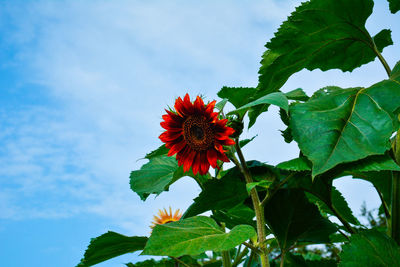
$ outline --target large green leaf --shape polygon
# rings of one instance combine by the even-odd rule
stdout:
[[[230,229],[238,225],[245,224],[252,225],[250,226],[256,227],[256,223],[253,219],[255,216],[254,210],[243,204],[240,204],[230,209],[222,210],[217,210],[213,211],[213,215],[211,217],[220,223],[225,223],[226,227]]]
[[[400,10],[400,0],[388,0],[389,4],[389,7],[392,14],[393,12],[393,14]]]
[[[166,255],[178,257],[184,255],[197,255],[203,252],[211,250],[217,252],[231,249],[256,235],[254,228],[248,225],[240,225],[233,228],[229,233],[224,233],[213,219],[202,216],[197,216],[162,225],[157,225],[154,229],[142,253],[144,255]]]
[[[149,194],[159,194],[164,191],[168,190],[169,185],[175,180],[180,177],[175,177],[175,173],[178,169],[178,165],[176,159],[173,157],[161,156],[151,158],[149,162],[143,165],[141,169],[136,171],[132,171],[130,177],[130,183],[131,189],[139,195],[142,200],[145,200]]]
[[[246,184],[242,175],[238,168],[234,167],[224,174],[221,179],[211,179],[205,183],[203,189],[197,198],[194,199],[194,203],[187,209],[183,216],[185,218],[197,215],[209,210],[229,209],[243,202],[247,198],[248,194],[246,190]]]
[[[92,239],[84,255],[84,257],[78,265],[78,266],[82,267],[87,266],[91,266],[109,259],[128,253],[134,252],[139,250],[143,250],[145,246],[147,241],[147,237],[136,237],[138,236],[129,237],[110,231],[96,238]]]
[[[382,30],[373,39],[365,27],[366,20],[372,12],[373,4],[372,0],[313,0],[302,3],[280,27],[273,38],[266,45],[267,50],[264,54],[261,62],[258,91],[254,97],[256,99],[279,90],[291,75],[305,68],[309,70],[320,69],[324,71],[331,69],[339,69],[343,71],[350,71],[375,59],[374,45],[378,51],[382,51],[384,47],[393,44],[389,30]],[[267,110],[267,105],[254,107],[249,113],[250,122],[249,127],[253,125],[260,114]]]
[[[293,137],[298,143],[301,150],[313,164],[313,177],[326,171],[341,163],[355,161],[371,155],[382,154],[390,148],[389,138],[397,128],[398,122],[394,113],[400,105],[400,83],[393,80],[385,80],[367,88],[354,88],[346,89],[332,88],[321,90],[307,102],[294,105],[290,107],[291,121],[290,121]]]
[[[281,189],[272,197],[265,207],[265,215],[266,221],[278,241],[279,245],[282,250],[287,250],[297,241],[303,241],[317,243],[324,243],[329,242],[329,235],[336,231],[336,227],[328,220],[322,217],[317,207],[308,201],[303,191],[295,189]]]
[[[390,79],[394,80],[395,81],[400,82],[400,62],[399,60],[393,69],[391,73]],[[400,1],[399,2],[400,4]]]
[[[375,59],[376,55],[373,50],[374,42],[380,44],[378,51],[391,44],[390,32],[386,31],[373,40],[365,27],[366,20],[372,12],[373,6],[373,0],[313,0],[302,3],[280,27],[274,38],[266,44],[268,50],[263,56],[262,65],[260,69],[259,88],[265,94],[278,90],[292,74],[304,68],[311,70],[318,68],[322,70],[337,69],[344,71],[351,71],[356,68]]]
[[[358,234],[353,234],[350,238],[350,243],[344,245],[340,255],[341,261],[339,266],[344,267],[396,267],[400,266],[400,249],[394,241],[385,234],[372,230],[364,231]]]

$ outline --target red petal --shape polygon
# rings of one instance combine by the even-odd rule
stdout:
[[[196,152],[191,149],[190,150],[189,155],[184,159],[183,166],[184,172],[187,172],[189,170],[193,163],[193,161],[196,155]]]
[[[183,134],[180,132],[175,132],[167,131],[163,133],[159,136],[159,138],[160,140],[165,143],[168,142],[172,141],[180,137]]]
[[[200,96],[197,96],[197,97],[194,103],[194,107],[196,111],[200,112],[204,110],[204,103]]]
[[[193,105],[190,100],[189,94],[187,93],[184,98],[183,102],[184,104],[185,112],[188,114],[192,114],[194,112],[194,108]]]
[[[184,110],[184,105],[182,100],[181,97],[178,97],[175,102],[175,103],[174,107],[176,111],[179,115],[183,116],[185,115]]]
[[[186,142],[184,141],[182,141],[178,143],[173,145],[170,149],[167,155],[170,156],[175,155],[173,154],[177,153],[181,150],[186,146]]]
[[[207,116],[211,116],[212,113],[216,103],[215,99],[214,101],[210,102],[206,107],[206,113],[209,115]]]
[[[218,167],[217,166],[217,151],[216,151],[213,149],[209,149],[207,152],[207,158],[210,165],[214,168]]]
[[[201,158],[200,156],[201,161],[200,166],[200,173],[201,175],[205,175],[208,172],[210,165],[207,159],[207,155],[206,152],[202,152],[204,153],[201,153]]]
[[[196,154],[193,161],[192,168],[193,174],[195,175],[199,172],[200,166],[200,153],[196,153]]]

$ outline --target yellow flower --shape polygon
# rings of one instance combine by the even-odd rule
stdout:
[[[166,224],[172,222],[179,221],[182,216],[182,214],[179,209],[174,212],[176,213],[172,213],[172,210],[170,206],[169,209],[169,214],[168,211],[164,208],[163,210],[159,210],[158,215],[153,217],[154,218],[153,225],[150,227],[153,228],[158,224]]]

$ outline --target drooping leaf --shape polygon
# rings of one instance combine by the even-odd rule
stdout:
[[[400,0],[388,0],[389,4],[389,6],[391,13],[395,14],[396,12],[400,10]]]
[[[222,100],[217,103],[216,102],[215,108],[219,110],[219,111],[223,110],[223,109],[228,101],[228,98],[227,100],[226,98]]]
[[[307,102],[294,105],[290,107],[292,133],[301,150],[313,164],[313,177],[326,171],[341,163],[355,161],[371,155],[382,154],[390,148],[390,136],[397,128],[398,122],[394,112],[400,105],[400,84],[392,80],[385,80],[367,88],[361,88],[339,89],[324,91],[313,97]]]
[[[340,255],[341,261],[339,267],[383,267],[390,266],[396,267],[400,266],[400,248],[394,241],[385,234],[372,230],[364,231],[357,234],[353,234],[350,238],[350,243],[344,245]]]
[[[310,171],[311,169],[311,163],[304,157],[299,157],[301,158],[296,158],[291,160],[279,163],[276,167],[280,169],[292,171]]]
[[[176,159],[173,157],[161,156],[156,157],[152,157],[149,162],[143,165],[140,170],[132,171],[130,177],[130,183],[131,189],[139,195],[142,200],[146,200],[147,196],[151,194],[159,194],[164,191],[168,190],[170,184],[178,179],[184,175],[178,166]]]
[[[253,96],[256,90],[255,88],[249,87],[228,87],[224,86],[217,94],[220,98],[224,98],[229,100],[229,102],[233,104],[236,108],[238,108],[250,102],[251,97]]]
[[[240,171],[236,167],[231,169],[226,173],[225,173],[221,179],[212,179],[206,182],[202,191],[197,198],[194,199],[194,203],[187,209],[182,218],[186,218],[197,215],[209,210],[229,209],[241,203],[246,199],[248,195],[246,189],[246,185],[243,177]]]
[[[92,239],[86,251],[85,252],[84,257],[78,265],[79,267],[90,266],[127,253],[131,253],[139,250],[143,250],[145,246],[147,241],[147,237],[139,237],[137,236],[129,237],[110,231],[96,238]]]
[[[328,220],[322,217],[317,207],[308,201],[303,191],[295,189],[281,189],[272,197],[265,207],[265,215],[266,221],[278,241],[280,248],[285,251],[291,247],[296,241],[304,241],[316,243],[324,243],[329,242],[329,235],[336,232],[336,226]]]
[[[200,216],[196,216],[167,224],[157,225],[154,229],[142,253],[144,255],[167,255],[177,257],[184,255],[196,255],[211,250],[216,252],[229,250],[256,235],[254,228],[248,225],[240,225],[235,227],[228,233],[223,232],[215,221],[208,217]]]
[[[309,98],[305,92],[301,88],[297,88],[297,89],[290,91],[284,94],[290,100],[307,101]]]
[[[240,107],[233,111],[228,113],[228,114],[232,114],[236,112],[241,112],[247,110],[252,107],[261,105],[272,104],[277,106],[287,111],[288,111],[288,100],[285,95],[281,92],[275,92],[266,95],[255,100],[247,104]]]

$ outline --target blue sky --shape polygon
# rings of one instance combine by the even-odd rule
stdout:
[[[159,125],[164,107],[172,104],[175,98],[186,93],[203,94],[211,101],[222,86],[256,86],[260,58],[266,43],[280,24],[301,1],[201,1],[103,1],[0,1],[0,252],[1,266],[73,266],[78,263],[91,238],[110,230],[129,235],[148,235],[152,215],[160,208],[168,206],[185,209],[200,191],[189,178],[182,179],[171,187],[170,191],[143,203],[129,188],[129,172],[138,168],[146,161],[140,160],[146,153],[160,145],[158,136],[162,131]],[[289,144],[284,143],[278,130],[284,129],[276,110],[272,107],[270,112],[261,116],[256,126],[244,134],[248,136],[258,135],[254,142],[246,147],[246,157],[274,164],[296,157],[298,151],[295,143]],[[350,73],[335,71],[302,71],[289,79],[282,91],[287,91],[300,87],[310,93],[324,86],[335,85],[344,87],[367,86],[386,78],[383,67],[376,61]],[[382,52],[392,67],[399,58],[400,44],[399,14],[392,15],[388,12],[386,1],[377,1],[374,15],[368,20],[367,27],[373,35],[385,28],[392,28],[394,44]],[[372,208],[378,206],[379,200],[369,184],[345,178],[334,182],[348,200],[357,215],[363,200]],[[97,266],[117,266],[137,258],[136,254],[122,257]]]

